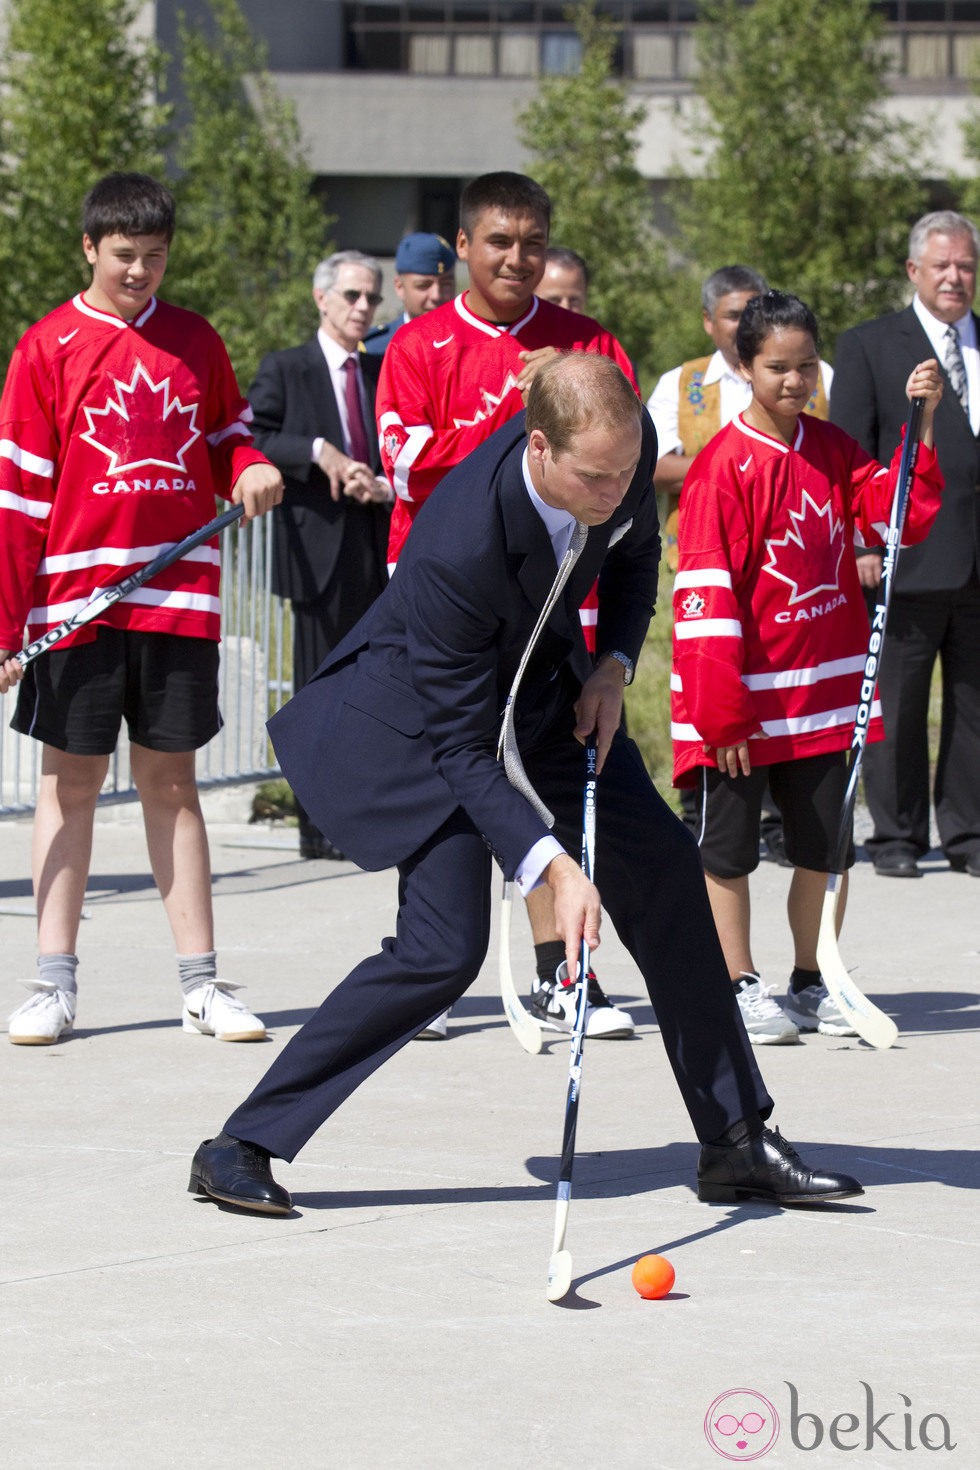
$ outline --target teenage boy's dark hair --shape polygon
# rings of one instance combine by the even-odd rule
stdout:
[[[525,214],[538,215],[544,223],[546,230],[550,230],[551,214],[551,201],[546,191],[531,178],[514,172],[498,171],[480,176],[470,182],[463,190],[460,203],[460,227],[467,240],[471,240],[479,216],[487,209],[497,209],[509,214]]]
[[[136,172],[114,172],[100,179],[84,198],[82,213],[82,229],[96,247],[104,236],[118,234],[131,237],[150,235],[164,236],[169,243],[173,236],[176,222],[175,202],[171,191],[150,176]]]

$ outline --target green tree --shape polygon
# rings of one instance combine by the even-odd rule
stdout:
[[[694,151],[704,159],[705,173],[673,191],[681,246],[703,274],[737,260],[761,269],[774,286],[799,293],[816,311],[826,344],[844,327],[897,306],[903,297],[905,241],[909,224],[924,207],[924,191],[919,181],[927,172],[914,128],[884,114],[887,62],[881,42],[883,25],[867,0],[828,0],[803,8],[794,0],[757,0],[748,7],[736,0],[706,0],[696,30],[699,107],[689,129]]]
[[[8,0],[6,42],[0,68],[0,346],[5,361],[25,327],[84,286],[91,277],[81,249],[80,209],[85,193],[99,177],[114,169],[160,170],[163,110],[154,104],[161,60],[154,47],[138,40],[133,29],[140,0],[43,0]]]
[[[980,172],[975,172],[971,178],[950,180],[958,199],[950,206],[961,210],[975,221],[980,217]],[[980,109],[974,103],[961,126],[964,154],[980,171]],[[980,94],[980,48],[976,48],[970,69],[971,89],[974,99]]]
[[[610,21],[596,13],[593,0],[567,10],[582,43],[581,63],[577,73],[543,78],[537,95],[518,115],[519,136],[530,157],[529,171],[548,192],[553,202],[552,241],[580,252],[591,271],[588,311],[617,336],[645,379],[671,364],[671,344],[663,339],[670,316],[684,317],[677,309],[678,294],[690,296],[692,317],[697,321],[697,291],[670,268],[665,245],[653,227],[651,193],[637,166],[638,130],[645,116],[645,106],[634,103],[612,73],[617,31]]]
[[[329,249],[327,237],[331,222],[312,192],[312,175],[305,160],[294,110],[280,98],[268,73],[266,50],[252,33],[235,0],[209,0],[213,25],[180,26],[181,74],[190,119],[181,130],[176,155],[181,176],[178,186],[179,230],[168,278],[168,296],[206,315],[225,340],[241,384],[249,384],[262,354],[300,340],[310,333],[315,317],[310,295],[313,266]]]

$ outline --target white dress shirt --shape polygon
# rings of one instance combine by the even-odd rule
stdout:
[[[962,355],[966,372],[970,427],[975,436],[980,432],[980,351],[977,344],[976,330],[972,312],[968,311],[962,318],[953,324],[958,330]],[[948,324],[939,320],[928,310],[917,295],[913,298],[912,307],[932,346],[940,365],[944,365],[946,345],[945,336]]]
[[[317,339],[323,352],[331,379],[342,427],[343,444],[337,447],[350,454],[350,438],[346,398],[346,378],[344,364],[350,356],[357,358],[357,351],[350,353],[320,328],[317,333]],[[360,371],[357,378],[364,423],[370,437],[374,417],[368,406]],[[322,435],[313,440],[311,462],[318,462],[325,440]]]

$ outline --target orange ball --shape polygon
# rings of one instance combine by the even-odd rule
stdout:
[[[640,1258],[634,1265],[631,1276],[633,1287],[643,1299],[659,1299],[669,1293],[675,1282],[675,1272],[670,1262],[663,1256],[656,1254],[649,1254]]]

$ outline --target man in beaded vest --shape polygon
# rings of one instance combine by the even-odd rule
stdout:
[[[748,299],[769,289],[763,277],[748,267],[734,264],[715,271],[702,286],[703,326],[715,347],[713,354],[683,363],[661,376],[647,404],[657,429],[660,454],[655,475],[655,486],[663,497],[661,504],[665,560],[671,570],[676,570],[678,507],[683,482],[694,456],[749,403],[751,391],[739,371],[734,339],[742,311]],[[820,383],[806,411],[826,420],[832,369],[822,361]]]

